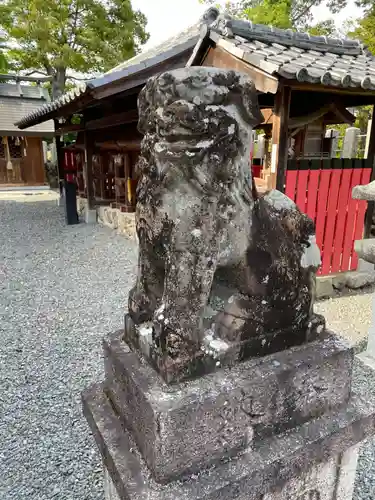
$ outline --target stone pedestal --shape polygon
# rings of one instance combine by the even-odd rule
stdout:
[[[328,332],[326,338],[264,357],[243,362],[231,368],[222,369],[194,380],[167,386],[156,371],[123,341],[123,332],[117,332],[104,340],[106,378],[104,384],[95,385],[83,394],[84,411],[103,457],[107,500],[143,499],[184,500],[208,499],[267,500],[351,500],[359,442],[375,431],[375,401],[368,388],[356,385],[356,375],[366,369],[356,360],[352,388],[353,353],[351,348]]]

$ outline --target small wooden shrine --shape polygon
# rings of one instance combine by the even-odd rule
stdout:
[[[44,159],[42,142],[43,138],[54,136],[54,125],[52,121],[42,122],[22,131],[14,124],[27,113],[33,112],[50,101],[48,91],[40,85],[40,80],[30,77],[21,77],[13,75],[0,75],[0,187],[15,187],[27,185],[37,186],[45,184],[45,178]],[[25,81],[36,83],[35,86],[21,84]]]

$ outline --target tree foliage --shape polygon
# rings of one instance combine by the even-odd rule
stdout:
[[[7,58],[5,54],[5,46],[4,42],[0,37],[0,73],[4,74],[8,72],[8,62]]]
[[[227,10],[232,14],[242,18],[251,19],[253,22],[263,24],[270,24],[277,27],[286,28],[305,29],[311,25],[313,7],[317,7],[322,4],[322,0],[234,0],[226,2]],[[324,22],[314,26],[316,34],[329,34],[332,30],[333,22]],[[347,4],[347,0],[329,0],[327,4],[332,13],[336,13]],[[215,3],[214,0],[202,0],[206,3]]]
[[[363,18],[356,23],[352,26],[352,30],[349,34],[350,36],[360,40],[364,43],[373,54],[375,54],[375,4],[367,9],[366,8]]]
[[[9,55],[13,70],[38,70],[52,77],[52,95],[54,99],[63,92],[69,70],[76,72],[102,72],[135,55],[141,45],[149,38],[145,30],[146,18],[140,11],[134,11],[129,0],[0,0],[0,26],[8,37]]]

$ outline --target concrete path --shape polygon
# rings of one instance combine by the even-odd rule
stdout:
[[[58,192],[54,190],[41,190],[33,189],[35,190],[25,189],[15,190],[0,190],[0,201],[11,201],[24,203],[27,202],[31,202],[50,201],[59,202],[60,196]]]

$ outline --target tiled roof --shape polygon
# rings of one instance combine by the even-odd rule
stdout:
[[[245,61],[272,74],[277,74],[288,79],[295,79],[301,82],[318,83],[330,86],[360,88],[368,90],[375,90],[375,59],[361,43],[355,40],[335,38],[320,36],[312,36],[307,33],[296,32],[255,24],[250,21],[237,20],[224,16],[220,16],[210,31],[212,39],[229,50],[235,49],[237,57],[241,56]]]
[[[318,83],[330,86],[375,90],[375,59],[360,42],[353,40],[311,35],[304,33],[280,29],[219,15],[217,9],[211,7],[198,23],[159,45],[148,49],[114,68],[100,77],[92,80],[28,115],[24,116],[17,124],[21,128],[27,127],[32,123],[40,122],[50,116],[56,110],[68,104],[80,101],[83,96],[91,97],[95,90],[127,78],[131,78],[177,55],[193,50],[199,38],[201,25],[209,26],[208,34],[213,41],[244,61],[270,74],[276,74],[287,79],[294,79],[301,82]]]
[[[33,113],[49,100],[48,91],[42,87],[36,86],[21,85],[5,83],[0,83],[0,134],[17,135],[23,134],[15,124],[18,121],[24,116]],[[48,121],[29,128],[25,133],[35,135],[51,135],[54,131],[54,126],[53,121]]]
[[[0,83],[0,96],[7,97],[23,97],[29,99],[39,99],[37,100],[51,101],[47,89],[40,86],[23,85],[19,85],[12,83]]]

